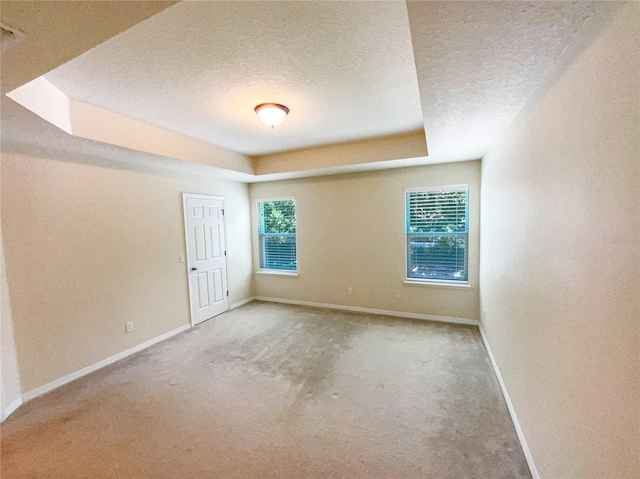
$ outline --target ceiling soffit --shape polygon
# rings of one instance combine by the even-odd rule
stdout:
[[[354,171],[391,167],[481,158],[588,19],[607,8],[592,2],[413,2],[344,2],[269,2],[268,9],[265,2],[184,2],[166,9],[168,2],[155,10],[139,1],[142,6],[134,18],[165,10],[93,49],[13,92],[10,96],[66,132],[54,142],[70,144],[65,149],[74,150],[74,137],[94,140],[96,156],[113,150],[100,145],[112,144],[186,164],[228,173],[241,181]],[[271,131],[259,121],[252,108],[265,100],[285,103],[292,111],[280,128]],[[62,45],[69,52],[80,52],[100,42],[107,32],[117,32],[129,25],[112,18],[109,28],[93,34],[86,32],[47,47]],[[2,2],[4,22],[7,3],[33,4],[13,11],[13,25],[26,31],[25,44],[44,46],[52,31],[30,31],[24,13],[43,2]],[[3,148],[25,138],[16,128],[3,128]],[[18,123],[32,132],[42,129],[42,122],[27,114]],[[40,6],[64,27],[69,20],[46,4]],[[27,72],[17,67],[8,77],[10,85]],[[3,55],[3,71],[18,62],[15,57]],[[37,47],[21,52],[38,60]],[[429,157],[422,126],[429,140]],[[52,53],[53,63],[63,57]]]

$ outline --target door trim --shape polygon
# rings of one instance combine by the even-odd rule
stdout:
[[[224,213],[223,214],[223,222],[225,241],[225,250],[227,253],[225,257],[227,291],[230,292],[229,273],[229,256],[226,213],[226,201],[223,196],[186,193],[182,193],[184,233],[184,241],[185,259],[185,268],[188,290],[188,298],[190,321],[191,327],[195,327],[194,320],[191,297],[191,283],[189,275],[189,264],[191,264],[189,254],[189,249],[187,237],[188,233],[187,215],[187,199],[193,198],[196,199],[210,199],[222,201]],[[230,295],[227,302],[230,306]],[[229,312],[229,308],[225,312]]]

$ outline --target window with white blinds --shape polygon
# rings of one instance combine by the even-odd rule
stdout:
[[[468,281],[468,185],[406,190],[406,225],[407,279],[414,281],[463,282]]]
[[[258,231],[260,255],[260,268],[270,270],[297,271],[296,226],[295,199],[279,199],[277,200],[261,200],[257,202],[258,212]]]

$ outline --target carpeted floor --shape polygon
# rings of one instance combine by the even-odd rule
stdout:
[[[253,302],[26,404],[2,425],[1,478],[368,478],[487,478],[494,479],[531,477],[477,328],[258,302]]]

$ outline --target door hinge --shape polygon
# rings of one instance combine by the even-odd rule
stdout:
[[[224,217],[225,212],[224,208],[220,209],[222,210],[222,214]]]
[[[226,293],[227,297],[229,296],[229,292],[227,289]]]
[[[227,256],[227,252],[225,249],[224,255]]]

